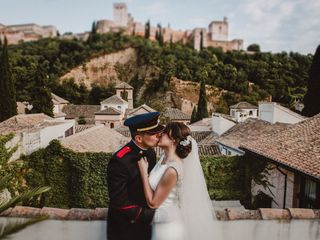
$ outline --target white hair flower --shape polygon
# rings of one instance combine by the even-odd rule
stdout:
[[[188,146],[191,142],[192,139],[190,135],[189,134],[185,140],[181,140],[179,144],[183,146]]]

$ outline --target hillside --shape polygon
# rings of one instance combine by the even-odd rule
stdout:
[[[105,86],[109,85],[113,83],[116,84],[122,81],[128,82],[130,84],[132,79],[137,75],[145,80],[134,90],[136,98],[134,102],[145,102],[144,96],[147,86],[151,80],[151,76],[155,76],[159,74],[158,68],[151,68],[146,66],[138,67],[137,58],[137,51],[131,47],[114,53],[106,54],[90,59],[82,64],[72,69],[61,77],[60,80],[62,82],[68,79],[73,79],[76,84],[84,84],[89,90],[93,84]],[[197,105],[200,84],[192,81],[187,81],[172,77],[170,80],[170,90],[162,91],[152,94],[152,97],[147,100],[147,104],[151,105],[156,108],[175,107],[180,109],[186,113],[191,115],[194,106]],[[209,112],[212,112],[217,104],[221,101],[222,91],[213,86],[208,85],[206,86],[208,101],[208,108]],[[161,105],[160,107],[157,100],[161,99]]]
[[[209,108],[222,112],[228,112],[228,106],[240,101],[247,101],[254,104],[271,96],[273,100],[290,108],[296,99],[302,99],[306,92],[308,74],[313,56],[289,52],[273,53],[236,51],[224,52],[220,49],[211,47],[206,48],[201,51],[194,50],[192,46],[175,43],[160,43],[151,41],[142,37],[127,36],[120,32],[105,34],[93,34],[89,41],[54,39],[43,39],[38,41],[9,46],[9,54],[12,74],[15,84],[18,101],[35,101],[34,86],[42,86],[75,104],[98,104],[103,99],[114,94],[114,83],[120,81],[126,81],[135,88],[135,105],[145,103],[154,107],[165,104],[190,109],[191,104],[185,100],[197,103],[197,83],[204,80],[207,84],[209,99]]]

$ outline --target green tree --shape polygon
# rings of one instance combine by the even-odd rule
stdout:
[[[0,41],[0,94],[1,98],[0,105],[0,122],[5,120],[17,114],[16,95],[14,84],[11,72],[8,56],[8,51],[7,40],[5,37],[3,47]]]
[[[30,94],[31,96],[31,101],[30,101],[33,107],[30,112],[33,113],[43,113],[49,116],[53,117],[53,104],[51,94],[51,92],[47,86],[47,77],[43,68],[40,64],[39,65],[35,74],[35,85]]]
[[[200,86],[199,98],[198,103],[198,108],[196,116],[196,121],[198,121],[209,116],[207,108],[207,102],[206,95],[205,82],[208,76],[206,71],[202,69],[200,73],[198,73],[198,78],[201,79]]]
[[[303,114],[310,117],[315,115],[319,113],[320,111],[320,58],[320,46],[319,44],[316,51],[309,71],[309,75],[307,87],[307,92],[304,98],[304,105]]]
[[[145,25],[145,34],[144,35],[145,39],[149,39],[150,37],[150,20],[148,20]]]
[[[203,49],[203,30],[201,30],[200,35],[200,51],[204,50]]]
[[[260,46],[257,44],[252,44],[248,46],[247,49],[249,51],[256,52],[260,52]]]
[[[197,112],[196,105],[193,109],[191,117],[191,123],[193,123],[197,121]]]

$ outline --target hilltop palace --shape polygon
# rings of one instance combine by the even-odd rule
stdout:
[[[243,50],[243,39],[238,39],[228,40],[229,29],[228,28],[228,21],[226,17],[224,17],[223,21],[212,21],[207,28],[195,28],[192,30],[173,30],[170,26],[161,28],[164,42],[180,42],[184,44],[191,41],[195,49],[200,50],[201,34],[203,39],[203,47],[221,47],[224,51],[231,50]],[[107,33],[111,31],[116,32],[121,30],[129,35],[144,36],[145,32],[145,25],[139,22],[135,22],[128,10],[126,3],[113,3],[113,20],[97,20],[97,33]],[[40,26],[36,24],[4,25],[0,23],[0,39],[3,40],[4,36],[6,36],[9,44],[16,44],[21,42],[34,41],[44,38],[56,37],[59,34],[55,26]],[[66,33],[60,38],[71,39],[75,38],[85,40],[89,37],[89,32],[76,34]],[[158,27],[150,26],[150,39],[155,40],[157,28]]]

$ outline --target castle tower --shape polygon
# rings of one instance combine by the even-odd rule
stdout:
[[[113,6],[113,20],[116,26],[119,27],[127,27],[129,19],[128,11],[127,6],[125,3],[114,3]]]
[[[195,28],[193,31],[193,39],[194,49],[198,50],[199,51],[201,47],[201,38],[202,40],[203,47],[207,47],[207,30],[204,28]]]
[[[116,88],[116,95],[124,100],[128,102],[128,109],[133,109],[133,87],[130,85],[124,82],[119,83],[121,84],[116,85],[115,90]]]
[[[211,40],[220,41],[228,41],[228,21],[227,17],[224,17],[223,21],[212,21],[209,25],[209,33],[211,37]]]

